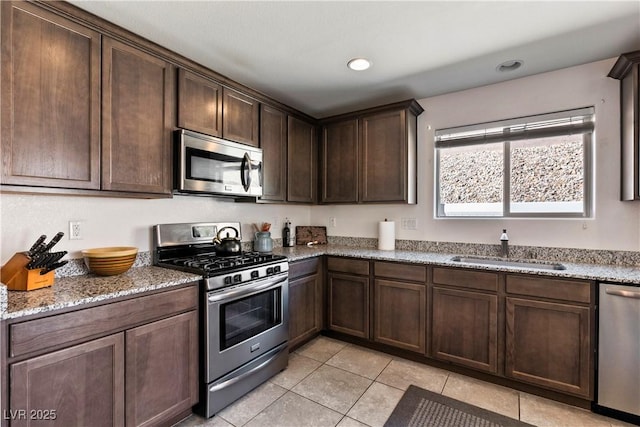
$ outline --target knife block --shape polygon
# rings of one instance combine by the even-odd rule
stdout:
[[[26,266],[32,260],[24,252],[18,252],[0,269],[0,280],[6,285],[8,290],[27,291],[48,287],[53,285],[55,278],[55,272],[51,271],[43,275],[39,275],[42,269],[27,269]]]

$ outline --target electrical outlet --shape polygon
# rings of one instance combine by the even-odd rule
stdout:
[[[69,240],[82,240],[83,238],[83,232],[82,221],[69,221]]]
[[[331,227],[336,227],[337,225],[336,217],[330,217],[329,219]]]
[[[401,229],[408,230],[416,230],[417,228],[417,219],[415,218],[401,218]]]

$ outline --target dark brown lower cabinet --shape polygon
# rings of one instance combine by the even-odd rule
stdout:
[[[290,349],[318,334],[323,328],[323,294],[322,277],[319,268],[320,258],[309,259],[290,264],[289,297],[289,343]]]
[[[131,426],[150,426],[157,425],[190,408],[198,402],[198,359],[197,316],[195,310],[126,331],[126,425]]]
[[[387,280],[378,279],[374,280],[374,341],[421,353],[425,353],[426,327],[426,285]]]
[[[369,328],[370,324],[369,307],[369,277],[333,272],[330,271],[327,276],[328,296],[328,328],[335,331],[367,339],[370,337]]]
[[[124,426],[124,395],[124,333],[119,333],[13,364],[10,368],[10,409],[4,412],[11,418],[11,426]]]
[[[44,316],[8,325],[9,342],[15,347],[8,360],[9,402],[1,425],[22,426],[146,426],[172,425],[198,402],[198,345],[197,286],[193,285],[53,315]]]
[[[432,293],[432,356],[437,359],[448,361],[492,373],[498,373],[498,306],[497,295],[462,290],[434,287]]]
[[[506,345],[505,376],[558,391],[591,398],[590,375],[591,366],[590,311],[589,307],[562,303],[557,303],[520,298],[506,297]]]

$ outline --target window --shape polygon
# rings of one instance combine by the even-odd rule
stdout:
[[[588,217],[591,213],[591,169],[592,136],[594,128],[594,108],[590,107],[581,109],[448,129],[435,130],[436,188],[436,217]]]

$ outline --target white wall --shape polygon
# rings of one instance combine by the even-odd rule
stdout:
[[[328,226],[328,234],[342,236],[377,237],[377,222],[387,217],[396,221],[397,239],[482,243],[498,243],[502,228],[508,228],[511,244],[522,245],[640,251],[640,202],[619,202],[620,159],[619,82],[606,76],[615,62],[615,58],[464,91],[418,100],[426,111],[418,119],[418,206],[329,206],[313,207],[310,220],[315,224]],[[589,220],[567,219],[434,219],[433,133],[435,129],[472,124],[594,105],[596,110],[595,161],[595,216]],[[417,218],[418,226],[416,231],[400,230],[400,219],[404,218]],[[336,217],[337,227],[329,227],[329,217]]]
[[[172,199],[159,199],[149,200],[93,197],[28,195],[2,194],[0,198],[1,250],[1,263],[6,262],[15,252],[27,250],[39,235],[46,234],[49,239],[59,231],[64,231],[65,237],[54,249],[69,251],[71,258],[80,258],[82,249],[107,246],[136,246],[141,251],[149,251],[151,246],[151,225],[162,223],[211,221],[240,221],[244,241],[253,240],[252,223],[271,222],[273,238],[280,238],[285,216],[292,220],[293,225],[310,225],[310,206],[267,205],[246,203],[238,203],[206,197],[188,196],[176,196]],[[82,220],[84,240],[68,240],[68,220]]]

